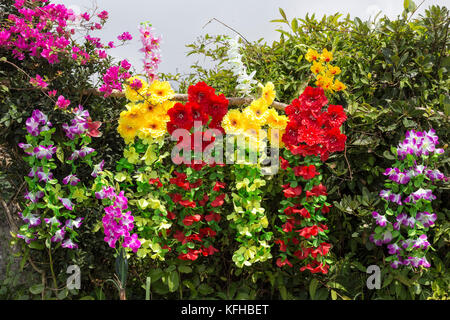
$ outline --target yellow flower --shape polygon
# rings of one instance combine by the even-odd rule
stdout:
[[[341,91],[346,89],[347,87],[346,85],[338,80],[335,80],[334,84],[332,85],[332,89],[335,91]]]
[[[149,87],[147,93],[150,99],[150,102],[154,104],[160,104],[167,100],[173,98],[174,94],[174,92],[171,87],[169,82],[165,81],[162,82],[158,80],[154,80]]]
[[[284,148],[284,144],[282,140],[282,137],[285,131],[284,129],[273,128],[269,128],[268,133],[268,139],[270,142],[272,147]]]
[[[313,64],[310,69],[314,74],[318,74],[322,72],[324,69],[324,67],[321,62],[318,62],[314,61]]]
[[[240,111],[236,109],[233,109],[228,111],[228,112],[224,117],[222,121],[222,126],[224,129],[226,133],[232,133],[236,134],[241,132],[243,127],[243,117]]]
[[[265,124],[268,115],[267,110],[268,110],[268,106],[262,98],[255,100],[251,103],[251,105],[244,109],[243,113],[245,117],[247,117],[250,121],[255,123],[259,126]]]
[[[274,86],[272,82],[268,82],[264,88],[263,86],[262,93],[262,98],[266,105],[269,106],[272,104],[275,98],[276,92],[275,94]]]
[[[134,139],[139,128],[129,123],[125,122],[120,122],[119,120],[118,132],[125,141],[126,144],[128,144],[134,141]]]
[[[268,116],[266,122],[269,126],[269,127],[273,128],[284,129],[287,125],[288,121],[288,117],[283,115],[279,115],[275,109],[269,109],[268,112]]]
[[[328,68],[327,74],[331,76],[333,76],[337,75],[341,73],[341,69],[337,66],[333,66],[329,65]]]
[[[325,47],[322,51],[321,57],[320,57],[322,61],[328,62],[332,61],[333,57],[333,56],[332,52],[329,52]]]
[[[128,79],[127,79],[126,83],[123,85],[126,98],[130,101],[134,102],[142,100],[144,100],[145,94],[147,90],[148,86],[147,82],[143,79],[139,77],[132,77]],[[141,82],[142,86],[137,90],[130,85],[132,84],[134,80],[138,80]]]
[[[323,88],[325,91],[328,90],[332,90],[333,83],[333,79],[327,76],[318,75],[317,78],[316,85]]]
[[[173,107],[176,103],[177,102],[173,101],[167,100],[168,101],[164,101],[161,106],[162,106],[162,107],[167,114],[167,111]]]
[[[163,136],[166,132],[167,131],[166,126],[166,121],[164,121],[162,117],[158,116],[150,118],[148,118],[144,125],[140,130],[142,132],[149,135],[153,138],[156,139]]]
[[[318,60],[320,56],[318,52],[316,50],[312,49],[308,49],[308,50],[305,56],[306,60],[309,62]]]
[[[128,124],[133,127],[138,129],[142,127],[145,120],[141,110],[140,105],[136,104],[129,104],[126,106],[128,110],[124,111],[123,110],[120,114],[119,123],[124,123]]]
[[[164,106],[163,104],[159,104],[155,105],[148,102],[145,102],[145,103],[141,105],[141,111],[146,123],[151,120],[158,117],[158,121],[162,121],[166,122],[170,121],[170,117],[168,116]],[[147,128],[146,124],[145,123],[143,127]]]

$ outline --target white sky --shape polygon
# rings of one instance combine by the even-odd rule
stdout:
[[[215,21],[204,27],[210,19],[216,18],[243,34],[250,41],[264,38],[268,43],[278,38],[280,34],[274,30],[280,25],[269,21],[280,18],[278,7],[283,8],[289,20],[295,17],[303,17],[308,13],[320,17],[324,14],[333,14],[338,12],[365,19],[380,11],[393,19],[403,11],[403,0],[248,0],[100,0],[54,0],[55,3],[62,3],[71,8],[77,13],[87,11],[97,5],[100,10],[107,10],[110,17],[104,29],[92,35],[102,37],[103,43],[113,40],[118,43],[117,36],[126,30],[134,36],[127,46],[111,50],[110,54],[122,58],[127,58],[138,72],[142,72],[142,63],[143,53],[138,51],[140,47],[139,33],[138,29],[140,22],[149,21],[159,34],[163,35],[162,52],[162,61],[159,72],[188,72],[190,64],[199,57],[186,57],[187,49],[185,45],[191,43],[199,36],[206,33],[213,34],[227,34],[233,37],[237,34]],[[450,0],[426,0],[416,14],[423,13],[425,9],[432,5],[437,5],[450,7]],[[417,5],[423,0],[414,0]]]

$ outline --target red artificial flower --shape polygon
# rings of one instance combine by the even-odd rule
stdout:
[[[297,176],[301,176],[304,178],[302,179],[308,180],[314,178],[315,176],[320,174],[320,173],[316,171],[316,167],[314,165],[310,165],[308,166],[297,166],[293,168],[294,170],[294,174]]]
[[[189,86],[188,91],[188,101],[197,103],[202,106],[205,104],[209,103],[210,97],[215,94],[215,89],[209,86],[204,82],[198,82],[197,84]]]
[[[289,233],[287,232],[291,232],[294,228],[294,225],[293,220],[295,219],[288,219],[285,224],[282,225],[282,229],[283,231]]]
[[[102,135],[102,133],[98,130],[99,128],[102,124],[100,121],[91,121],[93,120],[89,117],[88,116],[87,121],[88,132],[87,134],[92,137],[101,137]]]
[[[206,236],[210,237],[214,237],[218,234],[216,232],[209,227],[204,227],[206,228],[201,228],[199,231],[200,235],[202,238]]]
[[[204,112],[204,108],[199,104],[195,102],[189,102],[187,104],[189,103],[191,108],[192,117],[195,125],[198,123],[200,123],[200,125],[206,125],[209,119],[209,118],[208,114]]]
[[[316,225],[314,225],[310,227],[305,227],[302,229],[294,231],[300,233],[298,234],[305,238],[308,239],[312,236],[316,236],[317,235],[319,231],[319,227]]]
[[[299,97],[298,99],[301,105],[307,109],[309,109],[313,111],[320,111],[322,107],[326,105],[328,102],[328,100],[325,95],[324,92],[323,88],[319,87],[314,88],[309,86],[304,90],[304,91]]]
[[[331,205],[330,206],[324,205],[323,204],[323,208],[322,206],[321,212],[325,214],[325,213],[329,213]]]
[[[226,185],[227,184],[222,182],[216,181],[216,183],[214,187],[213,186],[213,191],[220,192],[221,189],[225,189]]]
[[[189,167],[195,170],[196,171],[200,171],[203,167],[207,165],[208,164],[203,161],[200,162],[202,163],[196,163],[196,161],[194,161],[190,163],[185,163],[186,167]]]
[[[192,260],[192,261],[196,260],[201,252],[202,251],[198,250],[189,249],[188,252],[189,253],[181,254],[177,257],[182,260]]]
[[[323,130],[315,127],[303,127],[297,132],[299,133],[298,138],[298,142],[303,142],[307,144],[309,147],[314,146],[322,142]]]
[[[281,268],[282,267],[287,264],[288,265],[291,267],[293,267],[293,266],[286,257],[285,260],[282,261],[281,258],[278,258],[276,262],[277,266]]]
[[[228,110],[228,101],[224,95],[220,94],[221,95],[211,95],[210,98],[209,103],[204,106],[204,109],[205,113],[209,114],[214,122],[221,122],[224,116],[227,114]]]
[[[305,259],[309,256],[310,252],[310,248],[301,248],[301,249],[294,252],[294,254],[297,258],[301,260]]]
[[[170,124],[184,129],[189,130],[192,128],[193,124],[193,120],[191,106],[188,102],[184,105],[180,103],[176,103],[173,107],[169,109],[167,113],[170,117],[170,121],[168,125]]]
[[[324,140],[326,148],[330,153],[338,151],[343,151],[345,148],[345,144],[347,137],[347,136],[341,133],[339,128],[336,128],[336,127],[331,129],[326,132]]]
[[[199,234],[194,233],[187,237],[183,240],[182,244],[186,244],[188,242],[192,242],[197,241],[202,242],[202,240]]]
[[[196,207],[196,203],[193,201],[185,200],[181,200],[183,201],[179,201],[179,204],[187,208],[187,207],[191,208],[195,208]]]
[[[219,222],[221,219],[220,215],[216,213],[212,212],[211,213],[205,216],[205,221],[210,222],[210,221],[214,221]]]
[[[201,219],[202,218],[201,215],[197,214],[193,214],[195,215],[187,215],[183,220],[183,224],[187,226],[191,226],[194,222],[199,222]]]
[[[283,191],[284,195],[286,198],[297,197],[302,193],[302,187],[300,186],[296,186],[298,187],[292,188],[293,187],[285,188]]]
[[[174,194],[171,194],[170,197],[171,197],[173,202],[175,203],[179,203],[182,199],[182,195],[178,193]]]
[[[211,245],[210,246],[206,248],[206,247],[203,248],[202,253],[205,256],[212,255],[216,252],[219,252],[219,250],[215,248]]]
[[[163,186],[159,178],[154,178],[156,179],[149,179],[149,183],[150,185],[157,184],[155,185],[159,188]]]
[[[185,240],[185,236],[183,232],[179,230],[178,230],[174,233],[173,237],[180,242],[183,242]]]
[[[211,203],[212,208],[213,207],[217,207],[222,206],[224,202],[225,194],[220,194],[222,195],[218,195]]]
[[[300,125],[302,119],[301,114],[302,109],[301,108],[300,102],[298,99],[294,99],[294,101],[293,99],[290,105],[289,105],[285,108],[285,112],[288,117],[290,121],[293,125],[298,126]]]
[[[299,213],[301,216],[307,219],[309,219],[311,217],[309,211],[304,208],[302,208]]]
[[[171,220],[174,220],[176,217],[174,213],[169,211],[167,213],[167,218]]]
[[[329,105],[328,108],[327,112],[323,113],[321,118],[322,118],[324,123],[327,128],[331,128],[335,127],[338,128],[346,121],[347,117],[343,108],[341,105]]]
[[[314,258],[316,258],[317,255],[321,255],[323,256],[327,255],[331,247],[331,244],[324,242],[323,242],[316,248],[311,250],[311,256]]]
[[[287,248],[287,247],[284,241],[280,239],[277,240],[273,243],[281,245],[280,246],[280,251],[285,252],[286,252]]]
[[[298,129],[297,125],[293,124],[294,123],[289,122],[286,127],[285,132],[282,137],[282,142],[287,146],[293,145],[297,145],[298,143],[298,138],[299,132],[298,134]]]
[[[289,166],[289,162],[282,157],[280,156],[281,165],[281,169],[286,170]]]
[[[318,262],[319,261],[314,260],[313,262],[305,266],[300,268],[300,271],[310,270],[312,273],[316,273],[320,272],[324,274],[328,273],[329,266]]]
[[[326,187],[321,184],[314,186],[310,191],[306,191],[306,195],[307,197],[314,196],[327,195],[327,191]]]
[[[203,207],[204,206],[205,206],[209,199],[208,193],[207,195],[206,192],[203,196],[202,200],[200,200],[198,201],[199,205]]]

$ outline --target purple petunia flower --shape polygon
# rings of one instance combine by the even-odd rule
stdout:
[[[416,216],[416,220],[420,222],[425,228],[427,228],[434,224],[437,218],[437,216],[435,213],[431,214],[428,212],[418,212]]]
[[[73,186],[77,185],[80,181],[80,179],[76,177],[76,175],[71,174],[67,176],[61,181],[66,185],[69,184]]]
[[[68,239],[64,241],[61,246],[64,248],[73,249],[77,249],[78,247],[79,246],[70,239]]]
[[[57,230],[51,239],[52,242],[61,242],[63,240],[66,233],[64,229],[62,228]]]
[[[414,242],[413,247],[413,248],[417,248],[426,249],[431,244],[427,241],[427,237],[426,234],[423,234]]]
[[[50,224],[51,226],[56,225],[59,227],[61,224],[61,222],[56,218],[58,217],[54,216],[51,218],[45,218],[44,220],[46,224]]]
[[[50,160],[51,159],[53,154],[55,153],[57,148],[52,145],[46,147],[46,146],[39,145],[39,146],[34,148],[33,153],[38,159],[43,159],[44,157],[48,160]]]
[[[393,255],[394,254],[399,254],[397,253],[401,252],[401,248],[395,243],[393,244],[389,244],[387,247],[389,251],[389,254]]]
[[[70,199],[66,198],[64,198],[58,197],[58,198],[66,209],[72,211],[74,206]]]
[[[39,171],[36,173],[39,180],[39,182],[46,182],[46,183],[53,179],[53,174],[50,172],[46,173],[42,171]]]
[[[92,177],[96,178],[101,171],[102,173],[105,161],[103,159],[99,164],[95,165],[94,164],[94,168],[91,174]]]
[[[73,229],[75,226],[75,228],[79,228],[81,225],[84,218],[80,217],[79,217],[74,220],[71,219],[67,220],[65,224],[66,228]]]
[[[37,203],[44,195],[44,192],[42,191],[32,192],[26,191],[24,198],[29,200],[33,203]]]
[[[377,224],[382,227],[385,227],[388,221],[385,216],[379,214],[379,213],[375,211],[371,213],[374,219],[375,219]]]

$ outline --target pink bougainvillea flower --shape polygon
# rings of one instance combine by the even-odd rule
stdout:
[[[61,109],[66,109],[70,104],[70,100],[66,99],[65,98],[64,96],[60,95],[57,100],[56,105]]]

